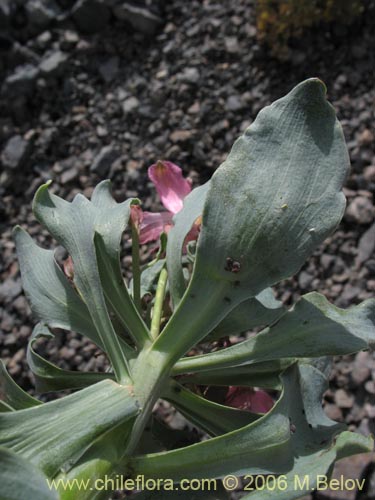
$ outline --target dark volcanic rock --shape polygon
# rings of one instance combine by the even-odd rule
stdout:
[[[37,78],[39,74],[39,69],[35,65],[31,64],[23,64],[25,65],[18,66],[14,72],[6,78],[3,86],[2,93],[10,96],[25,95],[29,95],[33,91],[35,84]]]
[[[79,0],[74,6],[72,10],[72,17],[78,28],[85,33],[94,33],[103,29],[110,19],[110,11],[104,0]]]
[[[110,146],[103,147],[99,153],[95,158],[90,168],[91,172],[93,172],[102,177],[107,176],[109,169],[113,163],[120,155],[119,150],[112,145],[108,145]]]
[[[127,2],[124,2],[119,5],[115,6],[113,10],[115,16],[119,19],[128,22],[136,30],[148,35],[153,35],[162,24],[162,19],[150,10],[148,8]]]
[[[31,28],[40,31],[47,27],[53,21],[61,14],[61,10],[54,0],[27,0],[25,7],[29,24]]]
[[[7,29],[10,23],[11,10],[10,5],[10,1],[8,0],[2,0],[0,3],[0,29]]]

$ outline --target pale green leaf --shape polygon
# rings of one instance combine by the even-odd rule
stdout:
[[[55,260],[53,251],[44,249],[35,244],[30,236],[18,225],[14,230],[17,253],[20,266],[23,286],[28,301],[35,316],[51,327],[55,327],[74,331],[86,336],[101,348],[103,348],[101,340],[92,321],[88,310],[85,304],[73,288]]]
[[[273,323],[281,317],[287,311],[281,302],[275,299],[273,294],[272,289],[268,288],[259,294],[254,298],[249,299],[241,303],[232,310],[216,327],[209,335],[207,339],[211,341],[225,336],[236,335],[240,334],[257,327],[262,326],[267,326]]]
[[[298,85],[288,95],[262,110],[254,122],[236,142],[224,164],[220,166],[211,179],[204,207],[201,231],[198,242],[194,271],[189,286],[174,315],[154,347],[163,353],[174,341],[175,361],[204,337],[239,303],[258,294],[267,287],[297,272],[310,254],[337,226],[344,212],[345,202],[342,186],[348,171],[349,159],[342,130],[331,105],[326,101],[324,84],[319,79],[310,79]],[[177,330],[179,334],[177,342],[174,335]]]
[[[130,201],[126,201],[104,210],[92,203],[79,193],[70,203],[49,192],[47,183],[39,188],[34,198],[33,205],[33,210],[36,217],[49,231],[54,238],[66,248],[73,261],[74,269],[74,282],[79,292],[86,304],[106,352],[112,364],[117,380],[128,380],[128,361],[110,320],[101,283],[93,237],[102,230],[102,251],[98,251],[101,256],[104,251],[108,254],[105,235],[113,222],[118,223],[119,213],[123,215],[126,224],[129,213]],[[109,244],[114,244],[115,237],[108,238]],[[112,270],[112,259],[109,264]],[[118,228],[113,228],[115,232]]]
[[[46,477],[36,468],[26,460],[10,450],[0,447],[0,500],[58,500],[57,492],[49,488]]]
[[[131,387],[119,385],[112,381],[105,380],[66,397],[32,408],[6,413],[0,413],[0,445],[10,449],[24,457],[44,471],[49,477],[53,477],[61,468],[74,464],[93,443],[107,432],[118,425],[134,418],[139,411],[138,403],[131,394]]]
[[[188,390],[179,384],[175,383],[171,384],[162,395],[162,397],[173,404],[186,418],[206,432],[212,435],[220,435],[235,430],[248,424],[258,419],[259,415],[250,412],[228,407],[208,400]]]
[[[201,370],[216,369],[252,363],[256,363],[284,358],[301,358],[348,354],[371,348],[375,343],[375,299],[368,299],[360,304],[344,310],[330,304],[326,298],[315,291],[302,297],[289,312],[284,315],[278,322],[248,340],[217,352],[183,359],[178,364],[178,372],[196,372]]]
[[[37,391],[41,393],[55,391],[70,389],[79,389],[93,384],[106,379],[114,379],[113,373],[85,372],[80,372],[61,369],[38,354],[34,349],[34,343],[39,338],[54,338],[54,336],[44,324],[37,324],[34,329],[28,344],[27,353],[27,360],[30,368],[34,376]]]
[[[15,381],[11,377],[8,373],[2,360],[0,360],[0,400],[8,406],[9,410],[4,406],[5,411],[18,410],[33,407],[43,403],[30,395],[17,385]]]

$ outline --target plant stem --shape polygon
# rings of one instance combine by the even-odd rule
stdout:
[[[167,271],[164,267],[160,273],[156,292],[151,324],[151,328],[150,331],[152,339],[156,339],[160,332],[160,326],[163,308],[163,304],[165,295],[165,291],[167,282]]]
[[[136,307],[139,313],[141,313],[141,272],[140,267],[139,244],[139,238],[138,229],[135,224],[131,223],[132,237],[132,261],[133,283],[133,299]]]

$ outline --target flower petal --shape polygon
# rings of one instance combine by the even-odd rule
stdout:
[[[133,225],[137,228],[139,228],[143,220],[143,213],[142,209],[140,205],[134,205],[136,204],[132,205],[131,206],[130,219]]]
[[[160,197],[161,201],[165,208],[174,214],[180,211],[183,206],[183,200],[191,191],[191,185],[188,180],[183,178],[182,169],[178,166],[168,161],[158,161],[158,162],[150,166],[148,170],[148,174],[150,179],[154,184]]]
[[[157,240],[162,232],[167,230],[172,224],[172,220],[173,214],[170,212],[156,212],[154,213],[145,211],[143,214],[143,219],[140,226],[140,243],[143,244],[148,242]]]
[[[256,413],[266,413],[273,407],[274,403],[273,399],[265,392],[261,390],[256,390],[246,387],[235,387],[231,386],[228,390],[225,401],[225,404],[232,407],[250,411]]]

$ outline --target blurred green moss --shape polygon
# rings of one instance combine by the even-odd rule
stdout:
[[[355,20],[364,10],[363,0],[258,0],[257,5],[257,28],[258,38],[263,42],[268,45],[275,56],[282,58],[287,56],[288,52],[288,43],[291,38],[300,38],[305,30],[323,23],[335,23],[343,25],[351,25]]]

